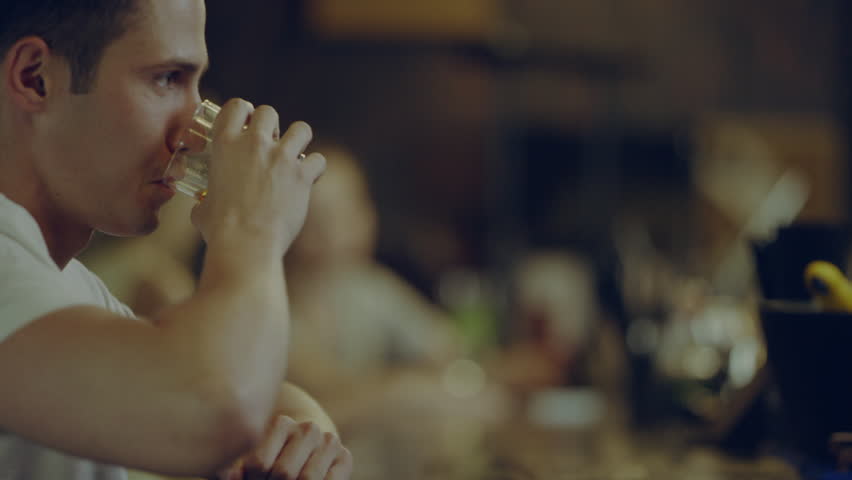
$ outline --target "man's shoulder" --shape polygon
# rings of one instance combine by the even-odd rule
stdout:
[[[46,262],[39,253],[19,239],[0,231],[0,277],[10,271],[19,271],[23,269],[31,269],[34,274],[41,273],[46,273],[50,271],[50,264]],[[55,267],[56,273],[58,273],[58,268]]]
[[[51,266],[37,260],[21,245],[3,238],[0,233],[0,341],[24,325],[48,313],[72,306],[85,305],[97,306],[129,318],[135,317],[131,310],[112,296],[100,280],[80,263],[74,260],[64,269],[60,271],[55,265]]]

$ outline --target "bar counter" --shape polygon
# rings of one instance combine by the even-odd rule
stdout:
[[[631,432],[612,416],[595,425],[580,428],[537,425],[522,417],[502,422],[483,422],[458,418],[441,420],[413,415],[395,416],[390,410],[384,419],[344,431],[344,438],[357,460],[353,480],[552,480],[567,479],[582,480],[798,480],[800,476],[792,466],[777,457],[735,458],[705,444],[689,441],[690,433],[680,427],[653,432]]]

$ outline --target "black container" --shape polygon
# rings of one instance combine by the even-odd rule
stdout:
[[[833,432],[852,432],[852,314],[842,313],[816,312],[807,303],[779,302],[768,301],[761,307],[761,320],[768,351],[768,360],[773,379],[781,398],[783,416],[787,422],[795,445],[801,452],[817,459],[833,460],[827,444]]]
[[[804,271],[808,264],[815,260],[823,260],[834,264],[842,270],[846,269],[850,243],[852,243],[852,230],[848,225],[822,224],[796,224],[779,229],[775,238],[768,242],[754,243],[753,250],[756,270],[763,298],[771,300],[805,301],[811,298],[804,282]]]

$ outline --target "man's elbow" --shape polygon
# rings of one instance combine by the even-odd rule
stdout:
[[[200,470],[208,475],[214,474],[230,464],[241,456],[253,450],[261,441],[265,433],[268,420],[271,413],[257,402],[247,401],[236,395],[220,395],[220,398],[208,398],[208,405],[210,409],[207,424],[199,450]]]

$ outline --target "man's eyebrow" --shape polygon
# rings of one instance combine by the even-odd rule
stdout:
[[[193,61],[181,59],[173,59],[157,64],[152,68],[173,68],[182,70],[188,73],[193,73],[200,72],[202,76],[209,70],[209,61],[202,64]]]

